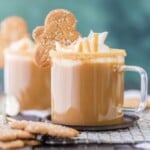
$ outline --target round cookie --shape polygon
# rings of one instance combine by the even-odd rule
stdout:
[[[34,138],[34,134],[33,136],[32,134],[28,132],[23,130],[13,129],[12,129],[7,126],[3,126],[5,127],[0,127],[0,132],[1,136],[0,137],[0,141],[7,141],[19,139],[30,139]]]

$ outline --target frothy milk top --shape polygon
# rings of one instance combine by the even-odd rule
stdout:
[[[7,54],[12,54],[27,55],[32,55],[34,51],[34,44],[31,39],[27,38],[24,38],[20,40],[11,44],[10,47],[7,48],[6,51]]]
[[[83,59],[81,60],[89,59],[93,59],[103,57],[103,58],[108,57],[110,58],[115,57],[122,57],[126,56],[126,54],[125,50],[117,49],[113,49],[106,45],[105,43],[106,37],[107,39],[108,32],[98,33],[94,33],[92,30],[88,36],[89,37],[82,37],[78,38],[75,42],[68,46],[64,46],[59,43],[56,42],[56,51],[50,51],[50,55],[53,59],[53,57],[57,57],[71,59]]]

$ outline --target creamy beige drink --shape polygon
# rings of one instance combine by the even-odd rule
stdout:
[[[21,111],[23,110],[34,109],[46,109],[50,108],[50,69],[41,69],[36,66],[33,61],[33,55],[34,51],[33,50],[34,46],[30,40],[28,39],[24,39],[14,44],[5,52],[5,66],[4,70],[5,74],[5,91],[7,95],[13,96],[17,99],[20,105]]]
[[[73,60],[68,62],[69,65],[67,65],[61,61],[54,62],[52,69],[52,119],[54,122],[71,125],[97,125],[110,124],[114,124],[122,122],[123,113],[120,110],[122,106],[123,100],[123,92],[124,88],[123,79],[123,73],[119,73],[115,70],[120,66],[124,63],[110,62],[93,62],[89,60],[83,63],[75,63]]]
[[[57,51],[52,51],[51,54],[53,63],[52,68],[52,80],[51,78],[52,86],[52,121],[56,123],[71,125],[92,126],[98,125],[117,124],[123,122],[123,114],[121,110],[123,103],[124,79],[123,72],[119,72],[120,66],[124,65],[124,61],[125,51],[121,50],[113,50],[103,44],[107,33],[103,33],[99,35],[93,34],[91,38],[84,39],[77,43],[74,49],[64,49],[57,45]]]

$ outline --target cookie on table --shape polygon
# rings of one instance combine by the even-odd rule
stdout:
[[[140,101],[140,99],[135,97],[136,98],[128,98],[124,100],[124,102],[123,107],[128,108],[135,108],[139,107]],[[150,101],[149,99],[146,105],[146,108],[150,108]]]
[[[23,141],[25,146],[31,146],[31,147],[40,145],[42,143],[40,141],[36,140],[25,140]]]
[[[9,120],[9,126],[13,129],[17,129],[24,130],[27,126],[29,121],[24,120],[18,121],[20,120],[16,120],[12,119],[14,120]]]
[[[20,148],[24,147],[24,142],[21,140],[15,140],[15,141],[1,142],[0,140],[0,148],[5,149],[13,149]]]
[[[80,133],[78,131],[72,128],[67,127],[59,125],[51,124],[53,123],[41,122],[25,121],[16,121],[18,120],[11,122],[9,124],[12,129],[21,129],[33,134],[43,134],[47,135],[52,136],[63,138],[71,138],[76,136]]]
[[[26,146],[31,146],[31,147],[40,145],[41,144],[40,141],[36,140],[14,140],[12,141],[8,141],[4,142],[0,141],[0,148],[5,149],[11,149],[22,148]]]
[[[35,136],[32,134],[26,131],[17,129],[12,129],[9,127],[5,125],[6,126],[0,126],[0,141],[7,141],[19,139],[33,139]]]

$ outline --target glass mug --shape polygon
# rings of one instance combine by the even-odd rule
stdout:
[[[7,51],[9,52],[5,52],[4,73],[4,81],[5,93],[9,96],[13,96],[19,103],[21,112],[22,111],[32,109],[42,110],[49,109],[50,107],[50,102],[51,98],[50,91],[50,70],[48,69],[42,69],[42,70],[35,65],[33,61],[33,51],[17,52],[11,52]]]
[[[115,50],[115,49],[107,53],[97,53],[93,54],[73,53],[68,53],[51,51],[52,62],[51,75],[51,112],[52,122],[67,125],[84,126],[88,126],[109,125],[121,123],[123,120],[124,113],[123,112],[124,84],[124,71],[133,71],[139,73],[141,77],[141,100],[140,104],[138,108],[134,110],[130,109],[130,111],[139,112],[143,111],[146,105],[147,99],[147,89],[148,81],[146,72],[140,67],[134,66],[125,66],[124,61],[126,54],[124,50]]]

